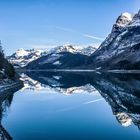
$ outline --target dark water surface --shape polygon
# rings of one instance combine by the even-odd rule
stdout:
[[[0,101],[1,123],[0,132],[4,139],[25,140],[95,140],[102,140],[106,139],[115,140],[139,140],[140,138],[140,74],[117,74],[86,73],[79,72],[75,73],[63,72],[52,73],[48,72],[30,72],[32,73],[21,74],[25,87],[13,95],[10,95]]]

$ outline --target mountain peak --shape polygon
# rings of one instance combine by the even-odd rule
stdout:
[[[117,25],[119,27],[124,27],[131,22],[133,18],[132,14],[131,14],[127,12],[123,13],[118,17],[118,18],[115,25]]]
[[[22,47],[21,49],[17,50],[16,53],[16,57],[21,57],[29,54],[29,52],[28,51],[23,49]]]
[[[74,46],[67,44],[69,45],[65,45],[59,46],[57,47],[52,49],[51,52],[52,53],[56,53],[65,52],[69,52],[74,53],[78,51],[73,47]]]

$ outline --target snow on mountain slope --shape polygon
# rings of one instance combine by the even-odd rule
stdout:
[[[130,23],[132,21],[133,15],[127,12],[123,13],[119,16],[119,17],[116,22],[116,26],[120,27],[124,27]]]
[[[91,65],[95,68],[102,67],[102,69],[140,69],[140,65],[139,67],[140,61],[140,56],[139,58],[140,52],[140,10],[137,15],[132,16],[131,14],[125,13],[120,16],[119,17],[114,25],[111,33],[96,51],[91,56],[90,62],[92,63]]]
[[[79,50],[75,49],[72,45],[63,45],[61,46],[56,47],[52,49],[51,49],[49,53],[55,53],[66,52],[75,53]]]
[[[46,54],[47,54],[47,51],[45,51],[37,49],[33,49],[29,50],[20,49],[17,51],[12,55],[8,57],[8,60],[16,67],[23,67],[25,66],[30,62],[37,59]]]
[[[48,51],[44,50],[34,49],[28,50],[20,49],[12,55],[8,57],[9,61],[16,67],[24,67],[26,66],[31,62],[38,59],[39,58],[43,56],[48,55],[49,57],[45,60],[43,61],[45,62],[41,62],[42,64],[45,63],[54,63],[56,65],[60,64],[59,61],[57,62],[54,61],[57,60],[61,55],[58,53],[66,53],[68,52],[74,54],[80,54],[89,56],[90,55],[97,49],[91,46],[82,48],[80,48],[70,45],[62,45],[64,46],[59,46],[51,49]]]
[[[65,45],[63,46],[59,46],[52,49],[51,49],[49,53],[59,53],[66,52],[75,53],[79,53],[84,55],[88,55],[88,56],[95,52],[96,49],[98,49],[92,46],[85,47],[83,46],[84,47],[76,46],[69,45]]]
[[[113,54],[114,49],[116,52],[116,47],[117,43],[120,39],[123,34],[125,34],[125,29],[128,24],[132,21],[132,15],[128,13],[124,13],[120,15],[117,20],[115,24],[114,24],[111,32],[104,42],[103,42],[99,48],[96,52],[97,52],[101,51],[99,56],[99,53],[97,58],[100,59],[106,59],[114,55],[115,51]],[[108,52],[110,51],[113,53]],[[114,43],[114,45],[111,44]],[[118,48],[117,51],[119,51]]]
[[[92,46],[87,46],[89,47],[85,47],[81,49],[79,49],[79,53],[84,55],[88,55],[89,56],[95,52],[97,48],[96,48]]]

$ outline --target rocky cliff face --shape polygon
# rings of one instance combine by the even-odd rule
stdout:
[[[140,12],[138,12],[134,17],[130,14],[129,13],[125,13],[120,16],[119,17],[114,25],[111,33],[101,45],[98,50],[95,53],[94,52],[90,58],[90,66],[94,68],[100,67],[103,69],[140,69],[140,66],[137,64],[140,64],[140,56],[139,58],[140,52]]]

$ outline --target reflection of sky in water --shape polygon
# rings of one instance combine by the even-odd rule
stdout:
[[[140,136],[140,132],[138,128],[132,122],[132,117],[131,119],[128,112],[124,113],[117,109],[123,109],[128,105],[127,102],[130,103],[132,97],[131,92],[136,88],[139,92],[138,84],[139,86],[138,80],[129,80],[121,77],[121,81],[118,77],[107,81],[105,77],[101,81],[101,75],[94,76],[91,80],[91,75],[83,77],[77,77],[81,79],[81,84],[79,79],[73,85],[73,79],[70,82],[66,75],[62,75],[63,82],[60,78],[55,78],[58,82],[62,83],[63,87],[56,86],[52,87],[53,84],[42,84],[36,80],[30,79],[26,77],[26,87],[19,91],[15,94],[10,108],[7,112],[7,115],[3,117],[2,123],[5,128],[15,140],[32,140],[30,139],[37,140],[39,139],[44,140],[48,139],[53,140],[62,140],[68,139],[73,140],[78,139],[82,140],[89,139],[87,140],[100,139],[111,139],[116,140],[120,139],[135,140],[139,140]],[[133,90],[130,91],[129,86],[131,82]],[[118,106],[119,105],[126,105],[126,106],[122,107]],[[121,101],[119,97],[124,97]],[[119,90],[122,95],[118,94]],[[124,104],[120,103],[124,100]],[[76,78],[75,74],[73,78]],[[139,99],[137,96],[137,102]],[[135,84],[137,86],[134,88]],[[96,87],[98,91],[94,88]],[[105,99],[108,101],[106,103]],[[126,97],[125,101],[124,99]]]
[[[90,94],[73,94],[68,96],[58,93],[54,92],[50,92],[51,90],[38,94],[34,94],[34,91],[24,90],[25,91],[20,91],[15,94],[12,104],[9,110],[8,115],[3,119],[3,123],[5,127],[12,136],[15,139],[19,140],[32,139],[36,140],[41,139],[98,139],[117,139],[128,138],[132,139],[137,138],[139,133],[137,128],[133,126],[129,127],[126,129],[119,124],[118,123],[113,115],[111,110],[109,106],[99,94],[94,95]]]

